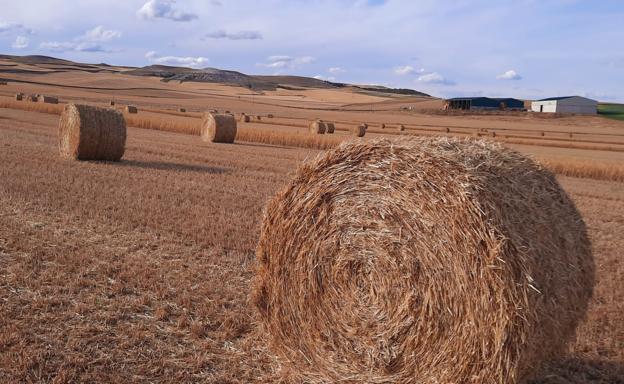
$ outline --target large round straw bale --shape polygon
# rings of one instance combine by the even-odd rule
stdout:
[[[354,126],[352,130],[352,131],[355,136],[360,137],[364,137],[366,133],[367,127],[367,125],[365,124],[361,124],[357,126]]]
[[[16,93],[15,98],[15,100],[20,101],[22,101],[24,96],[24,94],[22,93]]]
[[[135,106],[130,105],[126,106],[126,112],[130,114],[137,114],[138,112],[138,108]]]
[[[309,129],[311,133],[316,134],[324,134],[326,131],[326,127],[325,123],[321,120],[316,120],[312,122],[311,122],[309,126]]]
[[[251,117],[250,116],[243,113],[242,113],[240,117],[240,121],[243,122],[247,123],[251,121]]]
[[[116,110],[85,105],[67,104],[62,112],[59,123],[59,146],[60,154],[63,158],[83,160],[98,160],[119,161],[124,154],[126,138],[126,123],[122,114]]]
[[[399,132],[405,131],[405,126],[403,124],[399,124],[397,128]]]
[[[233,115],[229,114],[220,114],[206,113],[203,120],[201,133],[203,141],[221,143],[233,143],[236,137],[237,129],[237,124]]]
[[[332,122],[327,122],[325,123],[326,129],[326,133],[329,134],[333,134],[335,131],[335,124]]]
[[[562,353],[586,310],[594,282],[594,266],[585,224],[576,208],[552,174],[527,157],[489,141],[441,137],[349,142],[300,167],[292,180],[267,206],[257,250],[257,270],[252,297],[270,346],[288,372],[298,376],[302,382],[515,384],[530,378],[540,365]]]

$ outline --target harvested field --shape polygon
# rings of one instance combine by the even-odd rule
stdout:
[[[196,136],[129,127],[126,153],[120,163],[67,163],[58,158],[56,139],[57,116],[0,109],[0,239],[0,347],[0,374],[9,382],[31,381],[82,382],[183,382],[196,381],[220,383],[278,382],[274,360],[267,351],[264,337],[256,331],[256,314],[247,303],[262,210],[267,200],[284,184],[299,162],[319,151],[243,142],[227,146],[200,142]],[[624,327],[620,317],[624,310],[624,267],[620,255],[624,240],[621,235],[624,213],[623,183],[560,176],[560,182],[573,199],[587,224],[597,264],[597,284],[586,321],[581,324],[570,354],[552,364],[534,383],[616,383],[624,380]]]
[[[582,322],[568,354],[550,364],[531,384],[600,384],[624,382],[624,263],[621,257],[624,208],[624,122],[599,116],[539,116],[525,113],[451,114],[428,111],[441,105],[439,98],[395,96],[355,92],[352,88],[279,90],[258,93],[245,88],[212,83],[162,82],[160,78],[131,76],[116,67],[100,67],[93,74],[65,65],[14,64],[3,76],[10,80],[0,91],[0,382],[247,383],[300,384],[296,379],[282,379],[276,358],[267,348],[268,340],[258,327],[259,319],[249,300],[262,212],[268,200],[285,185],[302,161],[349,140],[362,143],[383,137],[412,136],[480,136],[532,155],[554,173],[586,221],[596,260],[596,285],[586,320]],[[59,159],[57,137],[59,118],[66,102],[118,109],[127,121],[126,150],[120,162],[69,162]],[[234,145],[204,143],[200,138],[203,112],[212,110],[267,117],[239,124]],[[334,135],[310,134],[309,123],[317,119],[334,122]],[[59,96],[60,105],[14,100],[16,94]],[[354,131],[363,121],[368,124],[364,137],[357,138]],[[138,107],[138,115],[123,111],[127,105]]]

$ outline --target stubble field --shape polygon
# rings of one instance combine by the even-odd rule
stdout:
[[[381,122],[407,124],[406,134],[447,134],[465,136],[485,135],[539,158],[559,175],[559,181],[575,202],[588,226],[596,260],[598,281],[587,319],[582,325],[568,356],[541,373],[537,383],[623,383],[624,379],[624,265],[622,258],[624,217],[624,126],[619,122],[594,118],[574,117],[549,120],[499,116],[441,116],[418,113],[406,115],[391,111],[366,112],[292,109],[273,98],[271,106],[239,102],[221,105],[209,99],[210,106],[263,115],[273,111],[277,117],[241,125],[241,136],[235,145],[204,144],[196,135],[201,108],[179,115],[176,105],[153,105],[146,99],[131,99],[141,108],[139,114],[130,116],[126,153],[120,163],[62,161],[56,144],[58,117],[52,105],[46,113],[24,107],[0,108],[0,382],[111,382],[116,383],[175,382],[247,383],[281,382],[277,366],[255,324],[255,313],[247,301],[263,206],[303,160],[346,140],[354,140],[347,130],[359,121],[371,122],[369,137],[400,134],[381,130]],[[304,132],[308,120],[317,116],[338,122],[336,136],[312,137]],[[97,101],[92,93],[85,96],[90,103],[102,103],[109,95]],[[335,98],[317,104],[334,107]],[[66,99],[81,99],[66,89]]]

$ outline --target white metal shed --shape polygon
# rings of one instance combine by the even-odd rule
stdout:
[[[596,114],[598,101],[587,98],[578,96],[567,96],[565,97],[556,97],[544,99],[532,102],[531,109],[534,112],[564,113],[585,114]]]

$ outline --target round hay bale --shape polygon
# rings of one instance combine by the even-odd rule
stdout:
[[[53,104],[58,104],[59,102],[58,98],[56,97],[44,95],[40,97],[39,100],[40,101],[44,103]]]
[[[38,102],[39,97],[36,95],[32,94],[27,97],[27,101],[34,102]]]
[[[20,101],[22,101],[24,96],[24,94],[22,93],[16,93],[15,98],[15,100]]]
[[[496,132],[492,131],[491,134],[492,137],[496,137],[497,136]]]
[[[542,363],[561,354],[586,310],[594,282],[594,265],[586,228],[577,209],[551,173],[525,156],[491,141],[439,137],[348,142],[302,166],[289,184],[270,201],[266,209],[257,250],[257,271],[251,296],[271,348],[285,368],[302,382],[405,383],[522,383],[538,370]]]
[[[257,115],[256,118],[256,120],[261,121],[262,119],[263,118],[259,115]]]
[[[130,114],[137,114],[138,112],[138,108],[135,106],[130,105],[126,106],[126,112]]]
[[[403,124],[399,124],[398,127],[398,131],[401,132],[405,131],[405,126]]]
[[[447,127],[442,130],[446,133],[450,133],[450,128]]]
[[[367,129],[367,128],[366,124],[360,124],[360,125],[353,127],[352,131],[355,136],[360,137],[364,137],[366,133]]]
[[[326,133],[329,134],[333,134],[335,131],[335,124],[332,122],[327,122],[325,123],[326,127]]]
[[[186,109],[184,108],[179,108],[178,111],[182,113],[185,113],[186,111]]]
[[[114,100],[110,100],[109,103],[110,106],[115,106],[115,101]]]
[[[250,116],[243,113],[242,113],[240,117],[240,122],[249,123],[251,121],[251,117]]]
[[[201,134],[203,140],[207,142],[224,143],[234,143],[237,131],[237,122],[233,115],[229,114],[220,114],[206,113],[203,120]]]
[[[386,128],[386,124],[384,123],[382,123],[380,127],[382,128],[380,129],[385,129]]]
[[[545,132],[543,130],[541,133],[542,138],[543,137],[545,136]]]
[[[126,133],[126,123],[122,114],[117,110],[85,105],[69,104],[64,108],[59,121],[59,149],[61,157],[68,159],[83,160],[98,160],[117,161],[121,159],[125,151]]]
[[[316,120],[312,122],[311,122],[309,126],[309,131],[314,134],[324,134],[326,131],[326,127],[325,123],[321,120]]]

